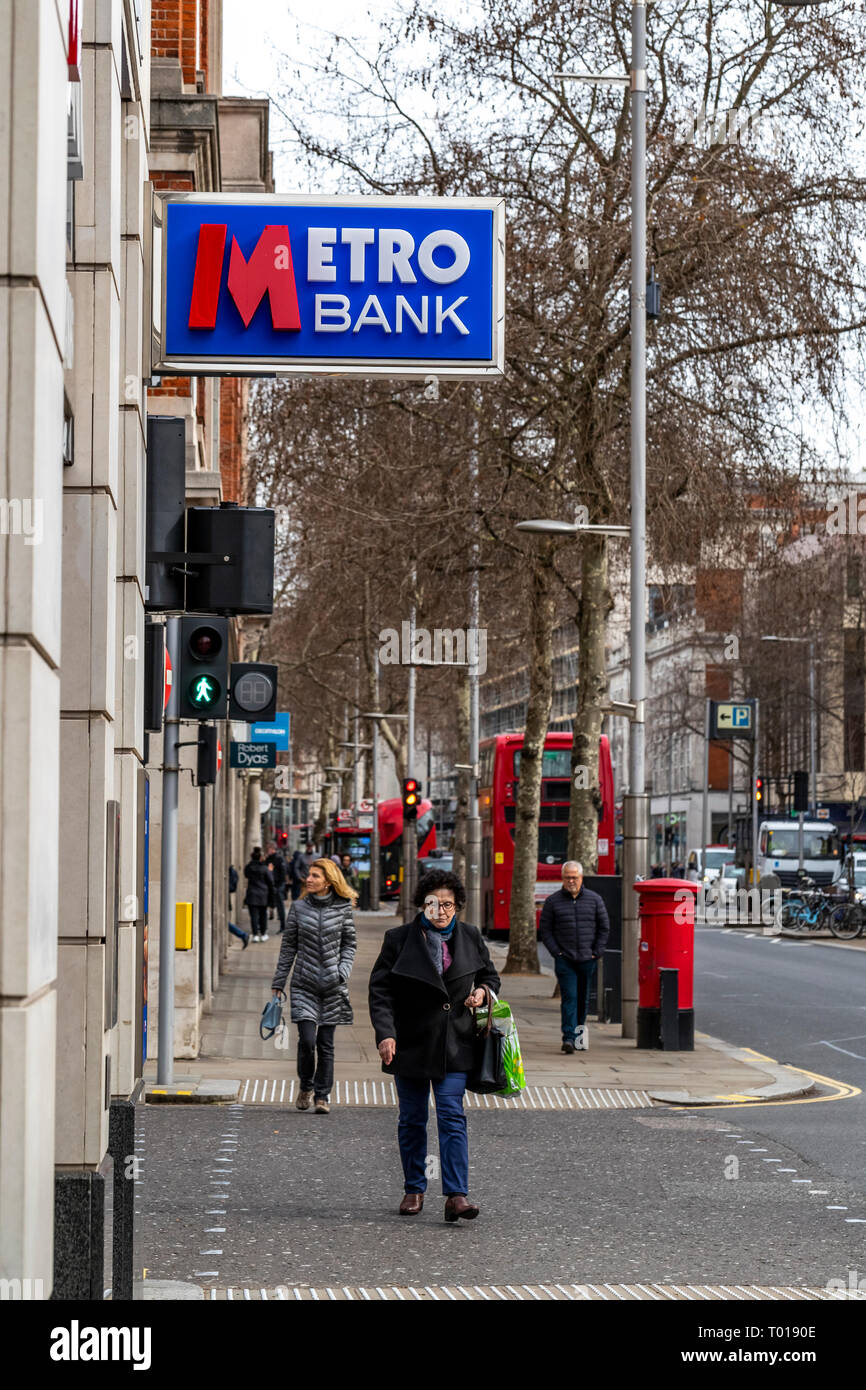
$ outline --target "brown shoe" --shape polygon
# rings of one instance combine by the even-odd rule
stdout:
[[[309,1109],[313,1098],[313,1090],[301,1090],[299,1093],[295,1103],[297,1109],[304,1111]]]
[[[315,1101],[314,1109],[315,1113],[324,1114],[328,1114],[330,1109],[328,1100],[320,1098]]]
[[[407,1193],[402,1200],[399,1209],[399,1215],[415,1215],[421,1212],[423,1205],[423,1194],[419,1193]]]
[[[444,1216],[445,1221],[451,1223],[456,1222],[458,1218],[473,1219],[479,1215],[479,1207],[469,1202],[466,1196],[462,1194],[455,1194],[447,1198]]]

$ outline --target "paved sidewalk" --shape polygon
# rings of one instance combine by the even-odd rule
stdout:
[[[633,1040],[622,1039],[620,1025],[590,1023],[590,1050],[565,1057],[560,1050],[559,1001],[553,998],[554,976],[547,971],[533,976],[503,975],[503,991],[517,1019],[527,1081],[531,1085],[642,1091],[658,1101],[672,1103],[735,1103],[750,1099],[780,1099],[803,1094],[812,1088],[811,1077],[698,1033],[694,1052],[676,1053],[636,1049]],[[260,1039],[258,1029],[261,1012],[270,995],[270,983],[279,950],[279,935],[264,943],[250,944],[246,950],[232,942],[213,1009],[203,1022],[201,1056],[194,1061],[176,1061],[173,1093],[184,1100],[234,1099],[238,1092],[235,1083],[251,1077],[280,1081],[295,1076],[293,1029],[288,1051]],[[356,1020],[352,1027],[338,1027],[336,1038],[336,1079],[341,1082],[381,1082],[383,1078],[366,1004],[367,983],[384,931],[398,923],[394,914],[356,914],[358,949],[349,988]],[[147,1063],[148,1098],[170,1098],[155,1092],[156,1062]],[[506,945],[492,944],[490,952],[501,973],[507,953]]]

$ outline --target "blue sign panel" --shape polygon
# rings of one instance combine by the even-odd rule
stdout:
[[[504,207],[501,199],[348,198],[286,199],[277,195],[180,195],[162,199],[162,301],[154,316],[160,330],[155,371],[311,372],[344,370],[362,374],[410,375],[429,372],[476,377],[503,371]]]
[[[282,712],[277,714],[275,720],[271,722],[252,723],[250,727],[250,742],[273,743],[277,750],[288,750],[290,746],[290,712]]]

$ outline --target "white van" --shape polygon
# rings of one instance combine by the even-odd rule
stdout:
[[[782,887],[795,887],[798,881],[799,855],[799,827],[797,819],[787,818],[761,821],[759,829],[759,847],[758,866],[760,878],[772,873],[778,878]],[[838,881],[842,872],[842,851],[837,830],[830,821],[803,821],[803,870],[820,887],[829,887]]]
[[[733,863],[735,856],[735,849],[729,846],[709,845],[706,849],[696,848],[689,851],[686,863],[686,879],[707,885],[720,877],[726,864]]]

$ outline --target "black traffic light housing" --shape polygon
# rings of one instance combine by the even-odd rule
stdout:
[[[251,722],[269,722],[275,718],[277,711],[277,683],[278,669],[276,665],[254,662],[232,663],[230,670],[229,689],[229,719]]]
[[[186,607],[191,610],[233,615],[240,614],[270,615],[273,611],[275,516],[273,509],[240,507],[233,503],[222,503],[217,507],[190,507],[186,517],[186,549],[189,555],[186,588]]]
[[[196,786],[210,785],[215,782],[218,768],[218,734],[215,725],[201,723],[199,727],[198,746],[196,770]]]
[[[144,630],[145,644],[144,728],[146,732],[157,733],[162,732],[163,722],[165,683],[165,624],[156,622],[146,613]]]
[[[181,618],[178,715],[182,719],[211,720],[226,718],[226,705],[228,662],[228,624],[226,618],[206,615],[186,615]]]
[[[414,778],[403,778],[402,783],[402,800],[404,820],[416,821],[418,813],[418,805],[420,798],[420,790],[418,781]]]
[[[755,794],[755,800],[759,803],[763,801],[764,791],[764,779],[760,776],[756,776],[754,780]]]
[[[805,771],[794,771],[793,776],[793,808],[796,813],[807,812],[809,808],[809,774]]]

